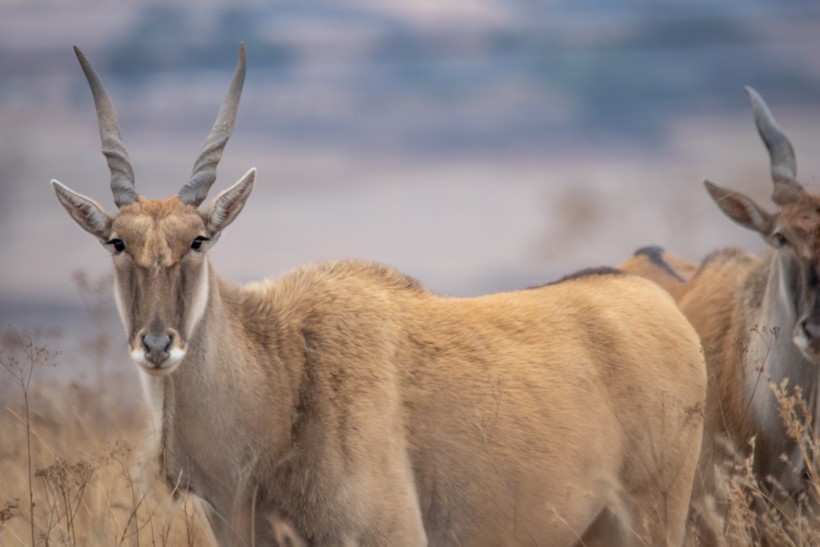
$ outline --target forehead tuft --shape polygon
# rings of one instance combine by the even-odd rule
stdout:
[[[204,232],[205,224],[200,213],[196,208],[183,203],[176,196],[167,199],[153,200],[142,198],[137,202],[121,208],[113,222],[113,232],[124,239],[129,247],[132,255],[138,263],[145,265],[158,262],[166,264],[172,263],[185,253],[194,237]]]
[[[124,213],[147,215],[156,219],[160,219],[176,215],[188,213],[195,211],[193,207],[182,203],[176,195],[165,199],[148,199],[141,196],[139,200],[134,203],[121,208],[120,211]]]
[[[780,218],[781,222],[790,226],[803,237],[808,237],[820,235],[820,196],[804,192],[799,201],[783,207]]]
[[[170,198],[151,200],[141,197],[139,201],[129,205],[120,208],[117,217],[129,220],[136,218],[142,218],[155,224],[167,222],[174,222],[185,219],[202,219],[197,209],[189,205],[183,204],[176,195]]]

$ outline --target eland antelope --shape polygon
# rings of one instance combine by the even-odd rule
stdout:
[[[230,89],[189,180],[173,198],[153,200],[138,195],[114,110],[98,76],[80,51],[76,52],[92,90],[117,213],[111,214],[96,202],[52,180],[59,201],[79,225],[94,236],[113,256],[116,298],[133,360],[138,365],[151,413],[153,447],[163,476],[169,484],[207,502],[215,536],[223,545],[273,544],[283,536],[292,544],[386,546],[592,545],[680,544],[701,440],[706,377],[700,341],[669,295],[645,279],[611,269],[589,270],[542,287],[470,298],[440,297],[391,267],[356,261],[332,262],[300,268],[277,279],[239,286],[218,276],[207,254],[246,203],[256,176],[254,168],[201,209],[233,125],[245,72],[244,45]]]
[[[769,153],[771,175],[774,186],[772,199],[778,210],[771,214],[744,195],[724,189],[706,179],[705,187],[722,212],[739,225],[759,233],[772,249],[761,257],[732,248],[713,252],[699,266],[654,248],[643,249],[619,266],[623,270],[649,277],[670,292],[702,338],[709,376],[704,444],[700,468],[704,487],[709,493],[713,486],[713,465],[721,461],[717,437],[728,437],[737,449],[744,450],[755,436],[754,466],[759,479],[773,478],[791,495],[803,488],[804,456],[781,417],[779,404],[768,382],[779,386],[786,379],[790,387],[800,386],[811,413],[809,424],[820,424],[820,293],[820,195],[806,191],[797,180],[793,147],[776,123],[764,100],[752,88],[746,88],[752,105],[757,130]]]

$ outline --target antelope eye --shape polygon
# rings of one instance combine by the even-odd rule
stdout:
[[[123,240],[118,238],[114,238],[105,242],[105,246],[111,246],[113,249],[115,254],[119,254],[123,252],[126,248],[125,244]]]
[[[779,232],[775,232],[772,236],[771,240],[774,246],[778,248],[782,247],[788,244],[788,239]]]
[[[201,248],[203,243],[210,240],[210,238],[201,236],[197,236],[192,243],[190,247],[193,251],[201,252]]]

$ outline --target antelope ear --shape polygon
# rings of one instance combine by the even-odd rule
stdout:
[[[73,191],[56,180],[51,180],[51,184],[59,201],[77,223],[84,229],[101,240],[109,240],[113,218],[106,212],[102,206],[95,201],[78,193]]]
[[[220,193],[212,202],[205,216],[207,227],[212,235],[218,234],[231,223],[236,218],[243,208],[247,199],[251,192],[255,178],[256,172],[256,168],[251,168],[239,181],[229,188]]]
[[[736,223],[759,233],[766,239],[770,236],[774,224],[772,215],[758,206],[749,198],[739,193],[729,191],[716,185],[709,180],[705,180],[704,183],[709,194],[723,212]]]

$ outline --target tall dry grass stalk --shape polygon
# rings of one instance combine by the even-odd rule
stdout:
[[[186,546],[203,545],[205,537],[192,506],[174,502],[157,476],[143,461],[134,446],[140,444],[144,431],[143,413],[133,404],[104,408],[98,406],[93,390],[68,383],[53,381],[44,386],[34,385],[28,396],[28,419],[23,401],[4,402],[0,419],[0,478],[0,546],[94,546],[98,545],[133,546]],[[31,434],[31,476],[25,439]]]
[[[781,417],[787,426],[790,437],[796,443],[806,468],[794,470],[804,476],[804,489],[789,495],[774,477],[758,477],[754,471],[754,438],[741,453],[726,440],[723,450],[732,457],[716,466],[716,498],[725,502],[717,503],[713,497],[695,501],[698,517],[712,534],[704,540],[694,526],[688,542],[689,546],[748,547],[763,545],[777,547],[798,547],[820,546],[820,476],[817,457],[820,452],[820,442],[817,437],[808,404],[800,387],[790,388],[787,381],[777,385],[767,380],[767,387],[774,393],[779,404]]]

